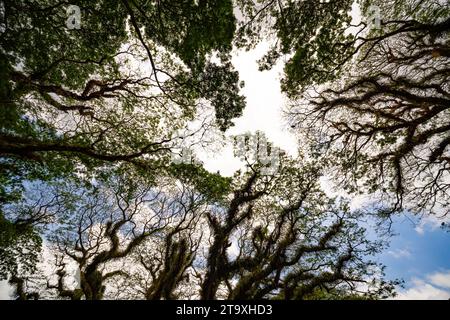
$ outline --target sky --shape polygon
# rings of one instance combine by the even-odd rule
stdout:
[[[425,217],[421,222],[414,221],[412,217],[405,215],[394,220],[393,228],[397,235],[392,238],[390,248],[381,255],[380,260],[387,266],[386,273],[389,278],[403,278],[405,281],[405,288],[399,291],[398,299],[450,299],[450,232],[442,230],[439,226],[439,221]]]

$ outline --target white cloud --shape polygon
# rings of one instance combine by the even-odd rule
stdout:
[[[11,300],[12,288],[8,283],[8,282],[4,280],[5,281],[0,281],[0,300]]]
[[[446,272],[437,272],[426,276],[426,280],[416,278],[412,279],[412,286],[406,290],[400,291],[395,299],[402,300],[446,300],[450,299],[450,290],[445,289],[450,287],[450,270]]]
[[[437,203],[431,212],[425,211],[420,214],[412,215],[408,213],[405,215],[414,225],[414,229],[418,235],[422,236],[427,233],[439,231],[441,228],[443,223],[446,224],[450,224],[450,215],[447,214],[449,209]]]
[[[248,51],[242,50],[235,50],[232,59],[234,65],[239,72],[240,80],[244,81],[245,85],[241,92],[246,98],[246,106],[241,117],[234,119],[235,125],[228,130],[225,135],[227,137],[247,133],[253,133],[260,131],[264,132],[268,140],[292,156],[298,155],[298,146],[296,137],[286,129],[286,125],[283,116],[283,107],[284,101],[283,95],[280,89],[280,75],[283,69],[284,61],[280,61],[269,71],[260,72],[258,69],[257,60],[263,56],[269,48],[269,43],[264,41],[253,49]],[[233,150],[232,145],[228,144],[216,152],[211,153],[201,152],[197,154],[200,160],[204,163],[204,167],[211,172],[215,172],[219,171],[221,175],[228,176],[232,176],[237,169],[245,170],[245,163],[233,156]]]
[[[419,224],[421,225],[417,225],[414,229],[419,235],[423,235],[425,233],[424,226],[423,224]]]
[[[422,217],[421,217],[419,222],[418,223],[415,228],[415,231],[420,235],[422,235],[429,231],[433,232],[439,229],[440,228],[442,223],[450,223],[450,215],[445,216],[441,215],[426,215]]]
[[[245,169],[245,167],[241,161],[233,155],[233,148],[231,144],[228,144],[218,152],[213,154],[209,153],[199,153],[198,155],[199,159],[204,163],[204,168],[211,172],[215,172],[219,171],[220,175],[231,177],[238,169]]]
[[[257,61],[260,58],[267,52],[270,47],[269,42],[261,42],[255,49],[247,51],[243,50],[235,50],[233,57],[233,64],[239,72],[240,79],[244,81],[245,85],[242,92],[246,97],[247,104],[242,116],[234,120],[235,126],[229,129],[229,134],[240,134],[248,131],[253,132],[259,130],[264,132],[269,140],[292,155],[296,155],[297,151],[297,140],[291,133],[287,131],[285,122],[282,112],[284,101],[283,95],[280,89],[280,78],[284,65],[284,61],[280,60],[270,71],[259,71]]]
[[[406,248],[404,249],[400,249],[390,250],[386,253],[392,256],[397,259],[406,258],[407,258],[411,257],[411,253],[408,248],[407,250]]]
[[[439,286],[443,288],[447,288],[450,289],[450,270],[449,270],[445,272],[437,272],[428,276],[427,279],[433,284],[437,286]]]

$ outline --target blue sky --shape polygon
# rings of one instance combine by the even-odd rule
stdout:
[[[450,232],[446,231],[439,227],[439,222],[435,220],[426,218],[420,222],[409,216],[405,215],[394,219],[393,230],[397,235],[392,238],[390,248],[385,251],[380,257],[380,261],[386,265],[386,274],[390,279],[401,278],[405,280],[405,289],[400,291],[400,297],[420,298],[420,295],[433,294],[437,294],[436,298],[446,294],[448,300],[450,297]]]
[[[429,272],[441,269],[450,269],[450,233],[445,231],[438,227],[434,226],[429,223],[419,229],[407,218],[401,217],[395,219],[394,230],[398,234],[392,238],[390,248],[382,257],[382,261],[389,266],[389,274],[393,277],[405,275],[412,276],[419,276]]]

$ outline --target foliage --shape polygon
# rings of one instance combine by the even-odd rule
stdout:
[[[55,0],[35,1],[2,1],[0,34],[0,277],[15,286],[17,299],[45,298],[78,299],[382,299],[394,296],[398,280],[386,280],[383,267],[375,258],[387,245],[386,237],[370,240],[365,229],[365,214],[386,218],[400,210],[447,213],[449,202],[449,50],[450,8],[436,0],[334,0],[326,1],[258,0],[98,1],[78,0],[69,4]],[[255,150],[238,150],[247,167],[230,178],[209,172],[199,163],[173,163],[173,156],[187,145],[208,145],[207,133],[225,132],[242,113],[246,99],[239,93],[243,85],[231,61],[233,47],[249,49],[264,39],[272,45],[259,62],[260,71],[268,70],[285,60],[281,89],[288,97],[287,119],[301,142],[301,155],[294,159],[270,143],[262,143],[263,134],[259,131],[247,141],[256,141]],[[350,209],[348,199],[327,197],[320,185],[321,177],[332,174],[337,187],[355,194],[373,195],[382,204],[366,213]],[[259,157],[267,146],[265,157],[277,155],[277,169],[268,173],[268,163]],[[82,16],[79,28],[67,24],[74,16],[78,7]],[[352,22],[352,10],[361,9],[361,21]],[[380,26],[373,19],[373,8],[380,9]]]
[[[36,269],[36,264],[39,260],[41,251],[42,241],[38,233],[29,226],[25,225],[15,224],[5,219],[2,213],[0,213],[0,280],[6,280],[10,276],[17,276],[22,274],[33,273]]]
[[[166,167],[173,147],[184,137],[177,133],[201,112],[205,102],[216,108],[217,123],[223,131],[233,124],[230,119],[240,115],[245,103],[239,94],[238,77],[228,60],[236,24],[229,0],[211,2],[204,1],[160,1],[156,4],[150,1],[74,1],[69,4],[55,0],[41,1],[2,1],[0,47],[0,99],[1,103],[0,124],[0,206],[20,200],[26,184],[35,181],[53,182],[62,179],[75,183],[81,179],[86,181],[118,171],[137,171],[145,174]],[[25,236],[9,234],[15,232],[14,222],[2,217],[6,240],[2,242],[2,250],[9,250],[6,244],[21,240]],[[70,25],[71,19],[77,19],[75,7],[81,13],[79,28]],[[219,55],[219,62],[210,62],[214,53]]]

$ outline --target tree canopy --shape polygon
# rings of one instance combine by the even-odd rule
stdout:
[[[449,169],[448,147],[449,143],[448,110],[450,105],[449,94],[449,7],[435,1],[371,1],[362,3],[379,6],[381,14],[380,29],[364,27],[360,32],[364,35],[359,37],[356,47],[353,62],[348,71],[337,82],[329,82],[317,91],[305,91],[303,97],[294,102],[289,110],[292,123],[310,132],[309,137],[316,142],[315,149],[329,152],[337,160],[336,165],[340,168],[336,176],[351,191],[389,194],[391,211],[406,208],[416,212],[433,211],[441,215],[447,214],[449,201],[448,185]]]
[[[376,256],[388,246],[388,237],[378,225],[368,233],[373,217],[384,219],[405,210],[423,214],[447,215],[449,203],[450,11],[448,4],[432,0],[328,0],[257,0],[95,1],[17,0],[0,2],[0,280],[7,279],[14,288],[16,299],[149,299],[380,299],[392,297],[401,281],[388,279]],[[294,157],[268,141],[262,132],[230,137],[225,134],[242,114],[246,104],[242,83],[231,59],[236,50],[251,49],[263,41],[271,46],[258,62],[261,73],[285,63],[279,86],[286,98],[285,115],[291,131],[298,135],[299,155]],[[210,147],[230,142],[245,165],[231,177],[208,171],[200,161],[196,161],[195,146]],[[372,197],[379,205],[351,210],[351,197],[362,194]],[[334,177],[334,190],[345,191],[347,197],[329,197],[320,185],[322,177]],[[186,162],[187,149],[195,154]]]
[[[317,185],[321,169],[314,164],[284,156],[279,171],[270,177],[261,174],[261,162],[252,163],[246,172],[237,173],[233,179],[223,179],[211,173],[202,178],[215,181],[222,180],[222,193],[212,196],[202,193],[193,180],[167,177],[152,181],[129,175],[112,175],[87,187],[64,183],[46,190],[47,198],[59,197],[57,201],[47,201],[41,205],[53,218],[46,231],[47,249],[51,253],[48,263],[53,265],[53,272],[41,270],[44,276],[22,271],[22,276],[28,275],[28,292],[43,298],[97,299],[108,298],[162,299],[190,298],[205,299],[309,299],[357,297],[371,299],[391,296],[396,282],[383,279],[383,267],[369,258],[385,246],[384,241],[367,241],[364,228],[360,225],[363,215],[359,212],[351,211],[344,200],[327,198]],[[7,213],[14,216],[17,210],[12,206]]]
[[[178,5],[160,1],[155,5],[148,1],[77,1],[70,6],[58,1],[4,1],[2,5],[1,62],[1,98],[2,104],[0,137],[1,175],[0,199],[2,206],[20,199],[25,183],[30,181],[83,180],[116,170],[139,170],[147,175],[154,175],[155,170],[166,170],[174,148],[186,139],[207,130],[224,130],[230,126],[232,118],[240,115],[246,101],[239,93],[240,86],[238,77],[229,60],[235,22],[230,1],[217,1],[213,4],[202,1],[180,1]],[[11,242],[8,230],[22,230],[15,221],[5,220],[0,212],[6,242]],[[197,117],[205,118],[202,127],[195,132],[185,131],[186,124]],[[212,110],[216,114],[214,122],[205,116]],[[199,25],[214,24],[214,27],[199,30]],[[22,233],[16,232],[20,239]]]

